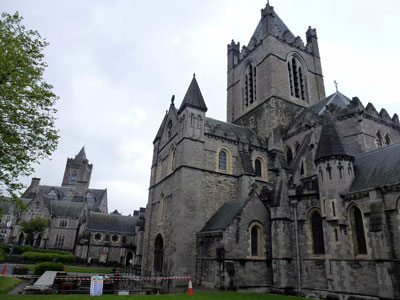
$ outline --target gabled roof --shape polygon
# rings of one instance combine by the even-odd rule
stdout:
[[[223,204],[216,212],[207,222],[200,232],[202,233],[212,231],[221,231],[227,228],[242,209],[247,201],[234,201],[228,202]]]
[[[244,172],[246,174],[254,175],[254,171],[252,163],[250,156],[250,154],[246,152],[239,151],[240,160],[241,160]]]
[[[350,188],[350,192],[366,190],[378,187],[400,183],[400,142],[369,152],[364,153],[355,157],[354,165],[355,171],[355,178]]]
[[[337,106],[342,109],[347,107],[350,103],[351,101],[352,100],[338,91],[336,91],[336,92],[322,100],[311,106],[309,108],[319,115],[322,115],[326,109],[327,104],[328,105],[333,104]]]
[[[50,212],[52,216],[74,217],[78,217],[81,215],[84,208],[84,203],[82,202],[59,201],[58,201],[51,201],[50,204]]]
[[[167,115],[166,113],[161,124],[154,140],[153,142],[154,144],[156,140],[161,139],[164,128],[168,117],[168,113]]]
[[[92,231],[112,232],[116,233],[120,233],[135,234],[135,226],[138,221],[137,217],[117,215],[115,214],[108,214],[102,213],[90,212],[88,219],[88,229]]]
[[[327,116],[322,127],[317,149],[315,155],[314,162],[324,158],[328,158],[334,156],[338,156],[353,157],[347,145],[341,135],[337,130],[336,126],[330,116]]]
[[[178,114],[182,112],[184,108],[189,107],[195,108],[205,112],[207,111],[207,108],[202,95],[196,79],[195,75],[194,75],[189,87],[178,111]]]

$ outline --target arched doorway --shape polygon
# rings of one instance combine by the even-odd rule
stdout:
[[[130,263],[129,263],[132,258],[133,261],[133,253],[130,251],[129,251],[126,256],[126,266],[130,266]]]
[[[154,271],[158,272],[162,272],[163,260],[163,239],[161,235],[159,234],[156,238],[155,242],[154,253]]]
[[[39,234],[36,239],[34,245],[35,248],[39,248],[41,243],[41,235]]]
[[[18,240],[18,244],[19,246],[23,246],[24,238],[24,234],[22,233],[20,233]]]

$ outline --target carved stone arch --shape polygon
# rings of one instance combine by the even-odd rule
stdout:
[[[232,172],[232,156],[231,152],[229,148],[225,146],[222,146],[217,149],[216,162],[216,171],[231,174]],[[224,162],[224,152],[225,154],[225,165]]]
[[[298,152],[300,147],[300,143],[297,141],[296,140],[293,144],[292,148],[293,154],[293,156],[296,156]]]
[[[390,145],[394,142],[393,141],[389,133],[386,133],[385,138],[384,136],[385,142],[386,145]]]
[[[258,220],[254,220],[249,223],[248,229],[249,245],[249,258],[264,258],[265,256],[265,249],[264,228],[264,224]]]

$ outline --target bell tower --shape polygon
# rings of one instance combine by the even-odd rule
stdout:
[[[285,128],[291,120],[301,109],[317,102],[325,97],[325,93],[316,30],[309,27],[306,33],[306,45],[299,36],[295,36],[275,12],[273,7],[268,4],[261,11],[261,19],[248,44],[240,48],[240,44],[233,41],[228,45],[227,121],[249,127],[261,136],[269,136],[273,128]]]
[[[93,165],[89,163],[88,159],[86,157],[85,149],[83,146],[79,153],[73,158],[68,158],[66,166],[62,183],[62,187],[67,187],[80,186],[86,189],[89,187]]]

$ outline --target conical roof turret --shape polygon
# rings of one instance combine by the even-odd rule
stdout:
[[[321,134],[316,152],[314,161],[316,162],[322,159],[341,156],[353,159],[354,157],[348,147],[346,143],[341,135],[338,131],[331,116],[326,116],[323,126],[321,130]]]
[[[186,107],[190,107],[198,109],[205,112],[207,111],[207,107],[204,100],[199,87],[196,78],[194,73],[192,80],[184,98],[178,112],[179,115]]]
[[[84,146],[83,146],[80,151],[75,157],[76,160],[84,160],[86,159],[86,155]]]

